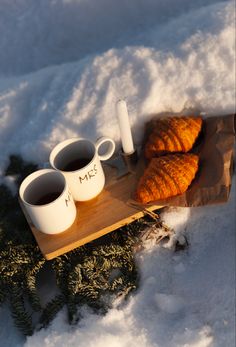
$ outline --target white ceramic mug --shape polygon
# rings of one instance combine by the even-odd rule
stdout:
[[[56,234],[64,231],[72,225],[76,217],[76,207],[71,193],[65,178],[61,173],[52,169],[42,169],[35,172],[26,177],[20,185],[19,194],[21,200],[32,222],[37,229],[48,234]]]
[[[103,190],[105,183],[105,175],[100,161],[103,161],[109,159],[115,151],[115,143],[110,137],[103,137],[98,139],[95,144],[90,140],[83,138],[76,138],[68,139],[55,146],[50,155],[49,161],[52,167],[57,170],[61,171],[64,175],[68,183],[74,199],[77,201],[87,201],[95,197]],[[106,153],[100,155],[101,146],[106,143],[108,146]]]

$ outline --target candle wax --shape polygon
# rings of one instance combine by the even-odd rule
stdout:
[[[133,142],[130,125],[128,113],[126,103],[124,100],[119,100],[116,105],[118,122],[119,122],[121,140],[122,144],[123,152],[127,154],[130,154],[134,152],[134,147]]]

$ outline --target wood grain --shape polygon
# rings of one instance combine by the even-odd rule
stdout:
[[[96,239],[135,220],[143,216],[145,210],[139,210],[135,207],[127,205],[127,201],[130,199],[131,195],[135,188],[136,184],[136,177],[132,174],[125,175],[124,177],[117,179],[115,177],[114,171],[107,167],[105,167],[106,181],[106,185],[103,191],[93,200],[86,202],[76,202],[77,212],[77,216],[75,221],[71,227],[65,231],[59,234],[50,235],[43,233],[36,229],[29,219],[26,212],[23,207],[22,207],[35,238],[44,257],[49,260]],[[160,206],[149,206],[147,211],[152,211],[162,207]]]

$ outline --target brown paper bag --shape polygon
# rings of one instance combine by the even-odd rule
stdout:
[[[235,139],[235,115],[225,115],[227,116],[206,117],[204,118],[202,131],[194,147],[191,152],[193,152],[199,155],[199,168],[196,176],[188,189],[184,194],[162,200],[154,201],[150,203],[143,205],[132,199],[129,201],[132,205],[143,206],[157,205],[162,206],[181,206],[185,207],[194,206],[199,206],[226,202],[229,198],[233,168],[233,155]],[[136,174],[137,183],[144,171],[146,164],[142,153],[137,168],[137,176]],[[146,139],[149,131],[152,127],[152,120],[146,125],[146,129],[144,138]]]

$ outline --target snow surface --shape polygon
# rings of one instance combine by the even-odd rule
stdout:
[[[235,6],[233,1],[199,0],[119,0],[41,0],[37,1],[23,0],[14,1],[0,0],[0,115],[0,176],[8,162],[9,153],[20,153],[24,158],[44,164],[53,146],[60,141],[73,136],[85,136],[94,140],[101,135],[112,136],[119,147],[120,141],[114,103],[121,97],[127,101],[135,143],[141,143],[144,123],[155,113],[166,111],[178,112],[189,107],[199,108],[211,115],[235,112]],[[121,307],[115,307],[102,318],[85,311],[85,317],[77,327],[67,325],[64,311],[60,312],[49,328],[36,333],[25,341],[14,327],[7,307],[0,308],[0,346],[51,347],[73,346],[150,347],[233,347],[235,342],[235,186],[229,202],[222,205],[199,208],[168,209],[163,215],[164,220],[179,233],[187,236],[190,246],[186,252],[174,253],[171,249],[151,246],[138,256],[142,277],[140,289]]]

